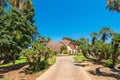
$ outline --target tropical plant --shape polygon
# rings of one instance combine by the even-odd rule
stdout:
[[[80,41],[79,48],[78,50],[82,51],[83,55],[87,58],[89,59],[88,51],[89,45],[89,40],[85,38],[80,38],[79,41]]]
[[[67,48],[66,46],[62,46],[60,51],[62,54],[67,53],[68,53]],[[67,52],[66,53],[66,51],[67,51]]]
[[[33,42],[32,45],[32,46],[37,52],[38,57],[37,55],[38,58],[38,63],[40,63],[41,59],[41,57],[45,48],[45,47],[37,42]]]
[[[113,48],[113,52],[112,57],[113,67],[115,65],[116,61],[117,60],[119,55],[120,55],[119,53],[120,41],[120,33],[115,33],[113,39],[112,38]]]
[[[48,48],[45,46],[39,43],[39,41],[34,41],[36,42],[33,42],[31,46],[33,47],[27,49],[23,49],[21,52],[22,57],[23,56],[26,57],[26,61],[28,62],[30,66],[29,69],[33,71],[38,71],[45,68],[49,65],[48,60],[48,59],[53,58],[51,57],[57,54],[57,53],[53,51],[49,48]]]
[[[96,50],[93,52],[97,52],[95,54],[97,53],[97,55],[95,55],[97,59],[97,63],[100,63],[103,59],[107,58],[105,59],[109,59],[109,58],[111,54],[110,54],[112,51],[112,45],[108,43],[104,43],[103,41],[99,40],[98,41],[97,40],[93,46],[93,50]]]
[[[107,27],[102,28],[100,31],[101,39],[104,43],[106,41],[104,40],[108,40],[107,39],[112,37],[113,33],[111,29]]]
[[[38,40],[40,44],[44,45],[45,47],[50,40],[51,40],[50,37],[47,38],[43,36],[40,36]]]
[[[33,13],[34,15],[34,10],[29,8],[29,10],[27,10],[24,12],[19,9],[15,7],[11,7],[9,11],[5,11],[4,8],[0,7],[0,39],[1,37],[0,42],[0,48],[1,48],[0,52],[5,55],[3,55],[4,59],[4,63],[6,63],[10,61],[11,58],[13,61],[13,65],[15,65],[16,55],[20,55],[19,54],[22,49],[23,48],[27,48],[30,43],[31,43],[31,39],[34,35],[36,32],[36,27],[34,26],[33,15],[34,17]],[[33,14],[31,15],[27,15],[27,13],[29,14]]]
[[[99,36],[100,36],[99,33],[95,32],[93,32],[89,35],[92,37],[92,45],[94,45],[95,41],[95,39],[96,41]]]

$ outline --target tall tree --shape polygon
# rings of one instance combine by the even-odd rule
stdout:
[[[114,49],[113,47],[113,52],[112,56],[113,66],[115,65],[117,59],[120,54],[118,53],[120,46],[120,33],[115,33],[113,39],[112,38],[113,45]]]
[[[80,42],[79,46],[79,50],[81,50],[83,54],[86,58],[90,59],[89,55],[88,54],[89,43],[89,39],[84,38],[80,38],[79,40]]]
[[[45,47],[50,40],[51,40],[50,37],[47,38],[43,36],[40,36],[38,40],[40,44],[44,45]]]
[[[95,32],[91,33],[90,35],[92,38],[92,45],[94,45],[95,41],[95,39],[96,41],[99,36],[99,33]]]
[[[101,38],[104,43],[106,41],[104,40],[108,40],[107,39],[112,37],[113,33],[111,29],[107,27],[105,27],[101,29],[100,32]]]
[[[26,19],[26,15],[24,15],[24,13],[17,8],[13,7],[15,8],[11,8],[11,11],[8,13],[7,14],[5,19],[6,21],[7,26],[6,24],[7,29],[6,27],[6,33],[7,31],[9,32],[5,34],[9,34],[7,35],[11,36],[11,41],[15,43],[15,44],[10,47],[10,51],[11,49],[13,53],[13,65],[15,65],[16,56],[19,52],[20,54],[20,52],[22,48],[26,48],[29,46],[27,45],[31,43],[31,38],[35,30],[34,29],[32,25],[30,25],[29,20]],[[12,44],[14,43],[9,43]]]

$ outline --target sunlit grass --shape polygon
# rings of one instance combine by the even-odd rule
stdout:
[[[15,65],[16,64],[26,63],[26,62],[25,58],[21,57],[20,59],[16,60],[16,61]],[[0,67],[12,66],[11,65],[13,64],[11,60],[11,62],[6,64],[1,64]]]
[[[56,56],[54,56],[48,60],[48,62],[51,66],[52,65],[56,62]]]
[[[79,53],[79,55],[75,55],[73,56],[74,62],[80,62],[88,60],[88,59],[85,58],[82,53]]]
[[[5,80],[2,78],[0,78],[0,80]]]

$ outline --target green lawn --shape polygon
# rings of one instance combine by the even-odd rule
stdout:
[[[82,54],[81,52],[79,56],[75,55],[74,54],[73,58],[75,62],[80,62],[88,60],[82,55]]]
[[[16,64],[26,63],[26,62],[25,58],[22,57],[18,60],[16,60]],[[11,62],[7,64],[1,64],[0,67],[12,66],[11,65],[13,64],[11,60]]]
[[[48,62],[51,66],[52,65],[56,62],[56,56],[53,57],[48,60]]]
[[[0,80],[5,80],[2,78],[0,78]]]

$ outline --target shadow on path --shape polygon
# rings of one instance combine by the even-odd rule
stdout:
[[[104,67],[100,67],[96,68],[95,72],[94,70],[88,71],[89,73],[95,75],[108,77],[112,77],[116,79],[116,80],[120,80],[120,74],[112,73],[107,73],[100,70],[100,69]],[[112,69],[111,70],[112,72]]]

